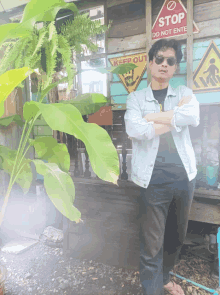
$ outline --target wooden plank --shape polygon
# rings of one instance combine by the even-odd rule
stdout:
[[[220,206],[213,205],[202,203],[196,202],[194,201],[192,205],[190,213],[189,220],[191,220],[208,223],[216,224],[220,225]]]
[[[220,191],[218,190],[208,190],[204,188],[197,188],[199,189],[195,189],[195,196],[200,197],[206,197],[214,199],[219,199],[220,201]]]
[[[78,7],[79,10],[85,10],[96,7],[103,5],[104,5],[104,0],[88,0],[86,1],[84,2],[83,0],[82,2],[80,1],[78,2],[77,0],[74,4]]]
[[[152,13],[151,0],[146,0],[146,49],[147,55],[151,47],[152,41]],[[149,60],[147,57],[147,84],[149,85],[151,81],[151,72],[149,66]]]
[[[187,86],[192,89],[193,87],[193,0],[187,0]]]
[[[146,34],[139,34],[141,35],[137,35],[123,38],[108,38],[108,53],[115,53],[122,52],[126,52],[138,49],[145,49],[146,47]]]
[[[108,37],[111,38],[120,38],[137,35],[142,34],[146,32],[146,19],[144,18],[138,18],[140,19],[133,20],[126,22],[120,23],[113,25],[112,26],[109,30]]]
[[[199,0],[194,0],[194,8],[193,19],[196,23],[199,22],[220,18],[220,2],[219,0],[215,1]],[[153,24],[162,6],[164,1],[160,0],[161,1],[153,1],[152,9],[153,13]],[[182,2],[184,6],[188,10],[187,4],[187,0],[183,0]]]
[[[157,15],[159,12],[164,2],[164,0],[159,0],[155,1],[152,1],[152,6],[153,14]],[[213,2],[212,5],[216,5],[213,3],[219,2],[219,0],[215,1],[201,0],[194,0],[194,7],[195,7],[201,4],[205,4],[208,3],[206,4]],[[187,7],[187,0],[181,0],[182,4],[183,2],[184,7]]]
[[[111,92],[110,89],[110,85],[111,75],[112,77],[111,73],[108,72],[106,76],[106,84],[107,94],[108,102],[111,103],[110,92]],[[109,23],[107,11],[107,8],[109,1],[105,1],[104,8],[104,23],[107,27]],[[109,52],[108,51],[108,40],[107,31],[105,34],[105,53]],[[105,58],[105,62],[107,66],[108,63],[108,58],[106,53]]]
[[[129,3],[124,3],[123,5],[119,5],[109,8],[108,9],[108,13],[109,19],[113,20],[113,25],[118,24],[123,22],[127,22],[132,21],[138,19],[145,18],[146,6],[143,1],[137,1]],[[194,3],[194,12],[193,16],[195,23],[220,18],[220,0],[215,1],[195,0]],[[152,1],[152,20],[151,24],[153,24],[165,0],[161,0],[159,1]],[[183,0],[183,5],[187,8],[187,0]],[[129,1],[124,0],[127,2]]]
[[[135,2],[127,3],[126,3],[122,5],[116,6],[109,8],[108,9],[108,18],[112,20],[114,24],[123,22],[128,21],[142,17],[143,19],[145,16],[145,5],[144,1],[136,0]]]
[[[145,33],[133,36],[127,36],[120,38],[109,38],[108,41],[108,47],[109,45],[108,53],[110,54],[122,52],[126,52],[126,54],[129,54],[129,51],[140,50],[142,50],[146,48],[146,39]],[[216,20],[211,20],[198,23],[197,24],[198,27],[200,31],[198,34],[194,34],[194,40],[210,37],[211,35],[212,39],[219,38],[220,19],[214,19]],[[174,39],[181,40],[185,40],[187,36],[178,36]],[[142,28],[138,30],[143,30],[143,28]],[[143,25],[141,21],[140,24],[142,24]],[[126,26],[126,22],[124,25]]]
[[[69,247],[75,257],[86,259],[91,259],[115,266],[124,267],[138,267],[138,255],[139,246],[137,218],[138,210],[138,204],[135,199],[139,194],[139,187],[119,180],[120,188],[112,184],[107,184],[103,180],[79,179],[75,178],[74,182],[78,193],[76,198],[74,204],[82,213],[82,219],[86,220],[85,226],[79,234],[76,231],[75,224],[70,222],[68,231],[65,235],[65,246]]]
[[[212,1],[198,5],[194,7],[194,12],[193,17],[194,15],[194,20],[196,23],[199,22],[216,19],[220,18],[220,1]]]
[[[124,4],[129,2],[133,2],[135,0],[107,0],[107,8],[108,8],[119,5]]]

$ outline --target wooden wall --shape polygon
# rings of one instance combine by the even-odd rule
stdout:
[[[126,51],[136,49],[145,48],[146,43],[145,40],[146,29],[145,12],[145,0],[137,0],[130,3],[126,3],[108,8],[108,19],[114,21],[108,35],[108,53],[115,53],[121,51]],[[200,31],[198,34],[194,34],[194,39],[200,39],[210,37],[220,36],[219,28],[220,26],[220,0],[213,1],[203,0],[194,0],[194,10],[193,17]],[[164,2],[164,0],[159,0],[157,1],[152,1],[152,26]],[[183,0],[182,2],[186,8],[186,0]],[[181,36],[177,39],[185,39],[186,37]]]

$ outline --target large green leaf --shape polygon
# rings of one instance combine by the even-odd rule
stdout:
[[[3,126],[7,127],[8,126],[13,122],[17,122],[15,123],[21,127],[25,124],[24,123],[21,118],[21,116],[16,114],[17,115],[7,116],[9,117],[0,118],[0,125]]]
[[[25,23],[33,26],[35,22],[44,21],[54,21],[57,14],[60,9],[66,9],[71,10],[76,13],[78,13],[78,10],[75,4],[71,3],[67,3],[63,0],[32,0],[26,5],[21,22],[22,23],[27,22]]]
[[[72,104],[73,105],[80,111],[81,115],[88,115],[97,112],[101,107],[106,105],[107,101],[107,99],[103,94],[93,93],[85,93],[87,94],[80,95],[75,98],[68,101],[60,101],[60,103],[68,104]]]
[[[95,70],[100,72],[104,74],[109,72],[115,74],[125,74],[134,69],[138,66],[132,63],[126,63],[124,64],[123,64],[116,66],[113,67],[113,66],[105,68],[101,68],[95,69]]]
[[[73,206],[73,204],[75,197],[75,187],[72,179],[69,174],[59,169],[58,165],[54,163],[45,163],[40,160],[33,160],[34,165],[35,164],[37,172],[38,173],[44,176],[44,185],[47,193],[49,197],[55,206],[64,216],[68,218],[72,221],[77,221],[81,218],[81,214],[77,208]]]
[[[23,107],[23,115],[24,119],[28,122],[33,118],[36,116],[39,111],[39,108],[36,104],[32,103],[26,102]]]
[[[114,146],[107,132],[102,128],[96,124],[84,122],[80,113],[75,107],[71,105],[59,104],[44,104],[32,101],[25,103],[30,105],[33,104],[37,106],[40,110],[45,120],[50,127],[54,130],[56,130],[70,134],[83,141],[86,147],[90,160],[92,168],[98,177],[106,181],[112,182],[116,184],[118,179],[119,173],[119,161],[117,151]],[[25,108],[24,110],[24,117],[25,115]]]
[[[47,137],[43,136],[45,137],[40,137],[31,141],[31,145],[33,145],[38,156],[40,158],[43,160],[47,160],[50,163],[56,163],[59,167],[59,168],[65,172],[68,172],[70,168],[70,156],[68,152],[68,150],[65,144],[57,143],[56,139],[52,137]]]
[[[20,186],[23,190],[24,194],[28,192],[31,184],[33,175],[32,176],[32,171],[30,165],[30,161],[32,161],[25,158],[22,162],[23,167],[17,178],[16,183],[20,185]],[[16,150],[12,150],[4,146],[0,145],[0,158],[1,156],[0,165],[0,169],[2,169],[9,174],[11,174],[13,169],[14,163],[16,156],[17,152]]]
[[[22,38],[32,33],[32,29],[36,22],[50,21],[54,21],[57,13],[61,9],[67,9],[71,10],[76,13],[78,13],[78,10],[75,4],[71,3],[67,3],[63,0],[32,0],[26,5],[21,22],[16,24],[5,24],[0,26],[0,45],[8,39]]]
[[[25,37],[31,34],[31,28],[24,27],[26,26],[19,24],[21,23],[10,23],[8,24],[4,24],[0,26],[0,44],[1,44],[8,39],[15,39]]]
[[[34,70],[30,70],[28,67],[24,67],[20,69],[16,69],[8,71],[0,76],[0,118],[4,113],[4,102],[8,96],[14,89],[14,88],[30,75],[33,71]]]

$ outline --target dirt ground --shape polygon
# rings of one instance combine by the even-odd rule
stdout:
[[[4,265],[8,271],[8,275],[5,283],[6,295],[15,295],[42,294],[46,295],[50,294],[69,295],[126,295],[143,295],[139,277],[139,272],[136,270],[128,270],[103,264],[90,260],[81,260],[73,258],[65,259],[62,248],[52,248],[46,245],[42,242],[38,242],[35,246],[24,252],[16,255],[7,253],[0,251],[0,264]],[[173,270],[173,272],[186,278],[215,290],[218,286],[218,278],[213,278],[210,276],[211,266],[208,260],[194,255],[188,251],[189,247],[184,245],[180,260]],[[189,283],[185,280],[181,280],[172,275],[172,279],[181,285],[184,290],[186,295],[204,295],[210,293]]]

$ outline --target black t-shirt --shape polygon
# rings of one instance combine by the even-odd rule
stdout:
[[[170,132],[160,135],[160,142],[158,152],[155,163],[150,183],[153,184],[159,184],[166,183],[183,180],[187,178],[187,174],[182,162],[180,158],[173,139],[171,132]],[[158,102],[160,106],[161,111],[164,111],[164,101],[167,94],[167,88],[160,90],[152,90],[154,97]]]

